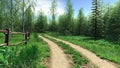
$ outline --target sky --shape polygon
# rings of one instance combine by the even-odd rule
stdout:
[[[76,17],[78,14],[80,8],[83,8],[84,9],[84,13],[86,16],[90,14],[91,13],[92,1],[93,0],[71,0],[72,4],[73,4],[74,16]],[[37,2],[35,8],[35,15],[36,13],[36,16],[41,9],[43,13],[44,12],[45,15],[50,16],[51,12],[50,13],[50,9],[52,1],[53,0],[37,0]],[[68,0],[57,0],[57,16],[64,14],[66,5],[66,1]],[[111,5],[115,4],[117,0],[103,0],[103,3],[107,3],[106,4],[110,3],[110,5]]]

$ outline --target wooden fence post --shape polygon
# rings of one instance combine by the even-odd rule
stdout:
[[[28,42],[30,38],[30,32],[28,32]]]
[[[28,33],[25,33],[25,43],[26,45],[28,41],[27,36],[28,38]]]
[[[9,43],[9,39],[10,35],[9,37],[10,33],[10,29],[6,29],[5,36],[5,42],[8,47]]]

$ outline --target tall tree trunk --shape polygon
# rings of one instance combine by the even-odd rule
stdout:
[[[13,0],[11,0],[11,4],[10,15],[10,26],[12,32],[13,30],[13,11],[12,13],[13,9]]]
[[[22,18],[22,31],[25,32],[24,24],[25,26],[24,19],[24,13],[25,1],[23,0],[23,4],[22,13],[23,13]]]

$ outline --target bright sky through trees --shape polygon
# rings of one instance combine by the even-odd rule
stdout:
[[[80,8],[84,8],[84,12],[86,16],[87,15],[91,12],[92,2],[91,4],[92,0],[71,0],[73,5],[75,15],[76,17]],[[45,15],[46,13],[47,17],[50,13],[50,8],[52,0],[38,0],[37,3],[37,4],[35,8],[36,9],[35,12],[36,13],[41,10],[44,12]],[[64,13],[65,12],[66,0],[57,0],[57,5],[58,3],[57,8],[57,15],[60,15]],[[103,0],[103,4],[104,3],[108,4],[107,3],[113,4],[118,0]]]

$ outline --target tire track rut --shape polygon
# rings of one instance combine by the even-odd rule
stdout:
[[[58,41],[60,41],[71,46],[73,48],[78,51],[82,54],[87,58],[94,64],[99,68],[116,68],[118,67],[109,62],[105,60],[100,58],[101,57],[95,56],[97,55],[88,50],[77,45],[71,43],[67,41],[62,40],[48,35],[46,35],[47,37],[52,38]]]
[[[56,44],[48,39],[45,38],[41,36],[38,37],[42,38],[45,42],[47,42],[51,50],[51,57],[50,64],[50,68],[70,68],[70,66],[69,61],[68,61],[66,56],[61,48]]]

